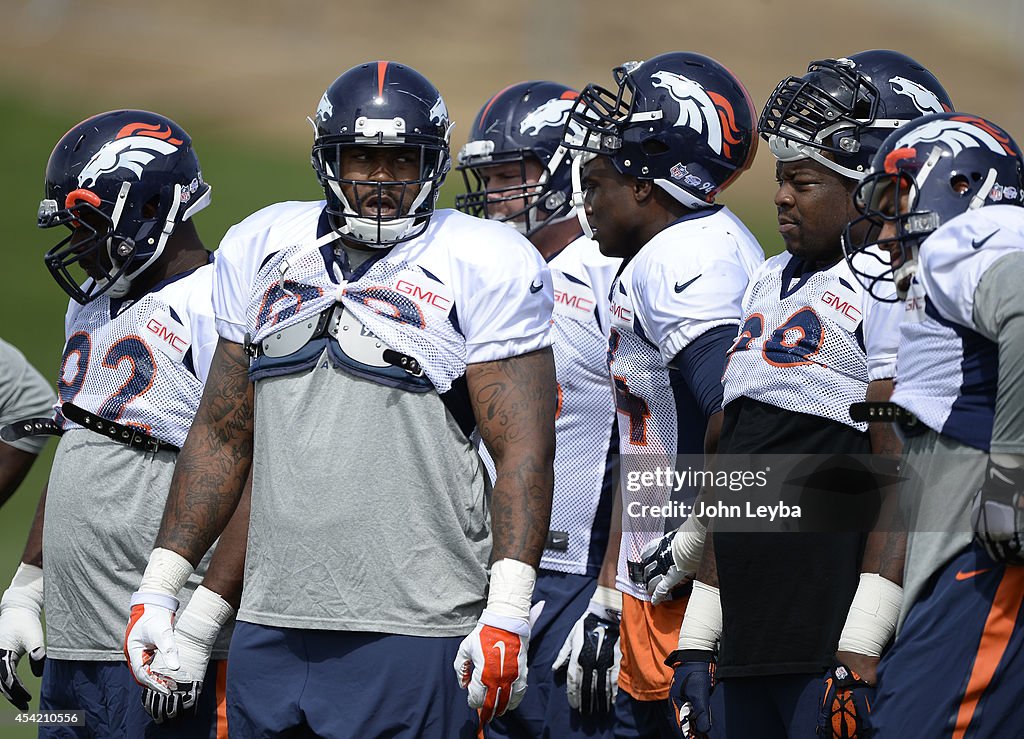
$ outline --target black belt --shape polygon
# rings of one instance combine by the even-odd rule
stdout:
[[[912,425],[918,422],[917,417],[909,411],[891,402],[858,402],[850,405],[850,417],[857,422],[900,422]]]
[[[63,432],[59,425],[51,418],[28,418],[3,426],[0,430],[0,439],[8,443],[17,441],[26,437],[46,435],[60,436]]]
[[[850,417],[857,422],[874,422],[897,423],[904,435],[910,437],[922,434],[928,429],[913,413],[891,402],[861,402],[850,404]]]
[[[180,451],[179,447],[162,441],[150,435],[139,429],[114,422],[95,415],[71,403],[66,402],[62,405],[61,412],[68,420],[80,425],[113,441],[124,444],[132,448],[154,453],[164,450],[176,452]]]

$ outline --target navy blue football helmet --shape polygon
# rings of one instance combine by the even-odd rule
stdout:
[[[937,228],[958,215],[980,207],[998,204],[1024,206],[1024,158],[1018,145],[1001,127],[979,116],[959,113],[941,113],[922,117],[891,134],[876,153],[869,174],[862,180],[854,194],[855,205],[863,215],[847,226],[842,242],[850,266],[874,297],[886,300],[883,281],[891,280],[897,284],[901,298],[906,296],[906,286],[916,267],[916,248]],[[885,222],[894,223],[896,236],[884,239],[877,238]],[[900,257],[895,269],[889,262],[889,247],[898,244]],[[852,233],[866,231],[874,235],[857,239]],[[867,222],[871,229],[857,228],[860,222]]]
[[[140,110],[120,110],[99,114],[78,124],[60,139],[49,158],[45,178],[45,196],[38,209],[38,224],[42,229],[65,225],[73,232],[45,254],[45,263],[58,284],[77,302],[85,304],[104,294],[122,298],[130,289],[131,283],[158,260],[174,227],[208,205],[212,188],[204,182],[190,136],[178,125],[162,115]],[[80,285],[69,269],[75,265],[85,268],[90,278]]]
[[[909,121],[927,114],[953,110],[951,100],[938,80],[923,66],[908,56],[889,50],[868,50],[843,58],[814,61],[802,77],[791,76],[781,81],[768,99],[760,117],[758,128],[776,158],[783,162],[811,158],[845,177],[858,180],[867,172],[875,152],[890,133]]]
[[[571,112],[563,140],[567,147],[584,153],[575,159],[574,178],[587,154],[608,156],[621,174],[651,180],[689,208],[706,207],[751,164],[758,144],[755,132],[756,112],[745,87],[729,70],[713,59],[693,52],[671,52],[643,62],[629,62],[612,71],[618,88],[613,92],[593,84],[586,87]],[[580,190],[576,181],[574,191]]]
[[[422,234],[434,210],[439,190],[450,167],[449,140],[451,125],[444,101],[434,85],[411,67],[388,61],[376,61],[359,65],[345,72],[330,85],[322,96],[312,123],[315,131],[312,153],[312,165],[325,192],[328,212],[346,239],[374,248],[387,248]],[[392,182],[345,179],[341,170],[342,151],[346,148],[366,146],[413,147],[419,150],[419,176],[415,179]],[[384,215],[380,204],[384,190],[398,190],[397,213]],[[372,212],[374,202],[378,203],[375,216],[366,214],[364,204],[369,203]],[[354,203],[344,194],[343,187],[350,187]]]
[[[578,92],[564,85],[548,81],[528,81],[506,87],[491,98],[478,112],[466,143],[459,153],[457,168],[463,175],[467,192],[456,196],[455,208],[474,216],[502,220],[529,237],[543,227],[572,217],[570,161],[562,142],[562,133]],[[501,187],[487,187],[483,169],[510,163],[520,165],[521,183],[527,182],[526,161],[535,160],[543,170],[535,185],[525,187],[521,184]],[[493,213],[494,205],[509,201],[524,201],[526,205],[512,213]]]

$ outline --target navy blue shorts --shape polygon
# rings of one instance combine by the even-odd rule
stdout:
[[[533,597],[534,604],[543,600],[545,605],[532,629],[528,657],[528,688],[523,700],[516,709],[494,720],[485,732],[488,739],[531,739],[541,737],[556,739],[575,739],[580,737],[610,739],[613,720],[612,714],[599,717],[583,716],[568,705],[564,670],[555,675],[551,670],[558,653],[576,622],[585,611],[596,588],[596,577],[543,570],[539,570]]]
[[[231,642],[227,686],[227,711],[232,736],[252,738],[315,734],[326,739],[366,739],[370,737],[476,737],[478,727],[478,714],[467,706],[467,692],[459,687],[453,665],[462,637],[419,637],[374,633],[286,629],[237,621]]]
[[[615,700],[615,720],[613,731],[614,739],[682,739],[675,710],[670,699],[643,701],[636,699],[620,687]]]
[[[932,587],[911,606],[895,644],[879,664],[879,687],[871,718],[881,737],[997,737],[1024,736],[1024,691],[1021,686],[1024,669],[1024,567],[1007,567],[991,560],[979,546],[971,545],[939,572]]]
[[[154,723],[141,704],[142,689],[135,681],[125,662],[78,661],[47,659],[41,684],[40,711],[84,710],[84,725],[80,727],[40,726],[40,739],[83,739],[87,737],[127,737],[131,739],[146,737],[227,739],[225,696],[226,664],[222,661],[212,661],[209,665],[197,713],[161,724]]]
[[[760,739],[817,739],[816,727],[824,692],[824,672],[820,675],[797,674],[731,678],[720,681],[713,691],[711,702],[712,725],[711,738],[716,739],[739,737],[756,737]]]

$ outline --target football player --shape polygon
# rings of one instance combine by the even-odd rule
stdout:
[[[33,433],[43,424],[47,424],[51,416],[54,397],[53,391],[41,374],[31,365],[17,348],[0,339],[0,507],[10,498],[24,479],[47,441],[46,434]]]
[[[618,536],[609,547],[613,494],[617,471],[611,449],[614,403],[605,358],[607,350],[607,291],[621,260],[603,257],[593,241],[582,236],[571,202],[570,160],[562,143],[562,132],[578,92],[556,82],[532,81],[507,86],[487,101],[476,116],[468,141],[458,156],[468,192],[456,197],[456,207],[470,214],[497,220],[524,232],[550,267],[554,290],[552,341],[558,387],[554,489],[550,529],[538,573],[533,602],[544,604],[530,635],[530,688],[520,706],[492,723],[488,736],[610,736],[620,653],[617,642],[622,599],[614,584]],[[552,666],[566,670],[565,684],[553,681]],[[486,464],[490,457],[481,449]]]
[[[880,736],[1007,736],[1024,727],[1024,709],[1016,683],[1024,658],[1024,407],[1024,303],[1019,286],[1024,270],[1024,169],[1021,149],[1003,129],[985,118],[963,113],[943,113],[924,117],[890,135],[874,156],[870,173],[857,189],[856,204],[875,236],[851,223],[846,238],[851,264],[856,270],[881,247],[887,254],[885,269],[907,307],[898,350],[898,382],[892,397],[893,409],[905,436],[904,467],[908,470],[901,494],[909,524],[900,629],[893,646],[880,663],[872,721]],[[871,268],[862,275],[870,283],[880,272]]]
[[[84,710],[84,722],[92,735],[137,736],[157,730],[144,710],[139,687],[123,667],[124,608],[146,565],[177,458],[198,404],[216,341],[212,303],[212,256],[204,247],[191,218],[209,203],[210,193],[188,133],[165,116],[138,110],[119,110],[94,116],[73,127],[56,145],[46,166],[45,195],[38,212],[39,227],[68,229],[65,237],[44,256],[48,269],[70,297],[55,419],[61,433],[44,499],[40,504],[22,561],[0,607],[0,672],[5,696],[25,710],[29,698],[13,670],[26,650],[34,660],[43,655],[40,611],[45,609],[47,637],[40,710]],[[197,705],[193,695],[190,714],[160,727],[160,735],[216,736],[223,691],[207,690]],[[197,587],[205,562],[179,596],[198,612],[219,608],[219,599]],[[219,661],[226,655],[228,632],[212,652]],[[40,727],[41,736],[57,736],[62,728]],[[220,661],[210,664],[211,681],[225,666]]]
[[[677,455],[691,455],[703,465],[703,453],[715,451],[721,416],[721,377],[727,348],[735,336],[743,290],[764,256],[759,244],[742,222],[714,198],[749,167],[756,149],[755,111],[739,80],[714,59],[690,52],[672,52],[614,69],[616,87],[611,91],[589,84],[572,112],[564,141],[579,154],[573,159],[574,194],[584,231],[597,241],[603,254],[625,260],[611,287],[608,361],[614,383],[622,473],[623,533],[618,562],[617,587],[622,593],[621,668],[616,706],[616,732],[631,736],[679,736],[677,718],[668,697],[673,670],[663,662],[673,650],[687,600],[685,591],[676,591],[675,599],[655,608],[645,588],[641,560],[645,548],[658,541],[670,524],[662,512],[677,491],[667,484],[635,484],[635,480],[675,467]]]
[[[950,99],[933,75],[912,59],[891,50],[874,50],[811,63],[805,76],[783,79],[768,99],[758,126],[776,160],[778,224],[787,251],[764,262],[743,298],[743,325],[731,347],[724,377],[724,417],[719,451],[734,463],[760,469],[774,464],[763,455],[801,455],[801,467],[786,467],[803,479],[793,486],[768,485],[760,495],[801,508],[800,528],[715,525],[705,547],[694,591],[680,633],[673,696],[689,710],[695,731],[725,736],[781,737],[840,734],[850,725],[866,730],[866,685],[874,683],[873,667],[888,638],[866,640],[862,614],[842,629],[852,600],[856,611],[881,602],[879,621],[896,618],[899,563],[883,559],[885,533],[866,541],[881,493],[875,467],[854,457],[873,452],[866,423],[852,420],[849,407],[869,394],[869,381],[891,378],[898,314],[864,293],[843,257],[841,235],[854,216],[851,194],[884,137],[895,128],[932,110],[950,109]],[[684,531],[672,541],[675,553],[694,546]],[[874,451],[892,452],[892,440],[876,435]],[[712,728],[708,699],[712,672],[716,682]],[[835,664],[837,646],[845,664]]]
[[[437,193],[450,167],[448,112],[437,89],[413,68],[377,60],[350,68],[328,87],[315,110],[312,161],[326,200],[273,204],[232,227],[220,244],[214,279],[214,305],[220,339],[195,430],[190,434],[126,637],[127,653],[136,674],[147,680],[146,649],[166,653],[173,612],[166,606],[223,527],[252,471],[252,491],[239,620],[232,640],[228,693],[228,720],[240,737],[303,732],[326,736],[473,736],[479,726],[517,705],[525,691],[532,590],[550,516],[556,394],[549,331],[553,295],[549,271],[534,248],[510,227],[435,208]],[[498,473],[492,490],[471,439],[475,428],[493,455]]]

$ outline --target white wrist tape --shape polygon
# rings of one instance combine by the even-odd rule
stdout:
[[[38,615],[42,610],[44,598],[43,583],[43,570],[37,566],[20,563],[8,589],[4,593],[0,602],[0,607],[12,607],[28,609]]]
[[[678,641],[678,650],[693,650],[716,651],[723,627],[722,609],[719,589],[694,580],[692,592],[687,603]]]
[[[588,606],[587,612],[595,615],[607,621],[617,621],[621,620],[622,604],[622,595],[618,590],[598,585],[594,594]]]
[[[152,551],[142,579],[137,592],[161,594],[175,597],[194,571],[193,566],[182,556],[170,550],[157,548]]]
[[[696,516],[690,515],[679,528],[672,542],[672,555],[676,568],[682,573],[696,573],[701,560],[707,529]]]
[[[861,573],[858,587],[849,609],[847,619],[840,637],[838,647],[839,651],[847,651],[874,657],[880,656],[883,649],[894,634],[901,608],[903,591],[902,587],[875,573]]]
[[[524,563],[510,559],[503,559],[494,563],[491,568],[489,593],[486,610],[493,614],[522,620],[528,622],[536,576],[534,568]]]
[[[222,627],[234,614],[234,609],[216,593],[203,586],[199,586],[186,606],[175,625],[175,630],[193,637],[197,641],[204,644],[212,645],[219,634]]]

